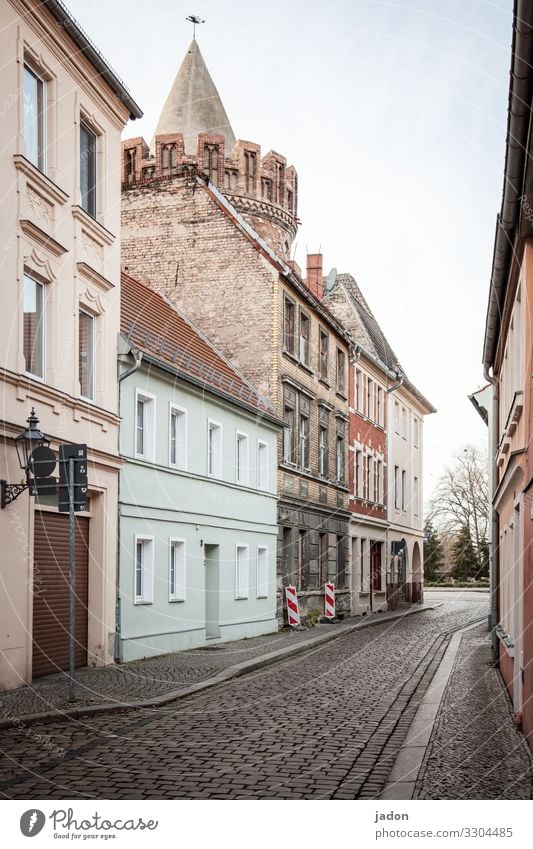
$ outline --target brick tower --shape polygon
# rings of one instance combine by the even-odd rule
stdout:
[[[203,175],[217,188],[281,258],[289,260],[291,246],[297,232],[297,173],[284,156],[272,150],[262,157],[260,145],[246,140],[236,140],[224,107],[197,43],[194,39],[190,45],[171,88],[159,119],[151,147],[140,137],[127,140],[122,145],[122,179],[124,187],[137,186],[165,178],[181,177],[196,173]]]

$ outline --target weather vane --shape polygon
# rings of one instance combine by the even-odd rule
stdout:
[[[195,40],[195,29],[196,25],[199,25],[205,23],[205,20],[201,19],[198,15],[191,15],[185,19],[193,24],[193,40]]]

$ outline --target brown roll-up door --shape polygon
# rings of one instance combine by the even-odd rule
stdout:
[[[69,515],[35,511],[34,531],[33,643],[33,663],[32,674],[34,678],[69,669]],[[89,521],[88,517],[76,517],[75,553],[76,557],[76,603],[75,612],[76,666],[84,666],[87,662]]]

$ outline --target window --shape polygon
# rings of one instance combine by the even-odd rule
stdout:
[[[206,144],[204,147],[204,170],[207,174],[210,181],[216,185],[218,185],[218,175],[219,171],[218,167],[219,157],[219,149],[218,145],[210,144]]]
[[[209,476],[218,478],[222,478],[222,429],[221,425],[208,419],[208,460],[207,467]]]
[[[369,377],[367,380],[367,393],[366,414],[369,419],[374,420],[374,383]]]
[[[257,598],[267,598],[268,596],[269,583],[268,566],[268,548],[260,546],[258,546],[257,551]]]
[[[44,378],[44,286],[25,274],[23,280],[23,350],[25,371],[40,378]]]
[[[249,448],[248,437],[246,434],[238,432],[236,436],[236,482],[247,486],[249,482]]]
[[[336,391],[344,396],[346,384],[345,375],[345,353],[341,349],[337,349],[336,366]]]
[[[377,413],[376,420],[379,425],[382,426],[384,425],[384,420],[383,397],[383,390],[381,387],[377,387]]]
[[[308,316],[304,313],[300,311],[300,344],[299,357],[302,364],[309,366],[310,337],[310,321]]]
[[[249,588],[249,550],[248,545],[237,545],[236,550],[236,568],[235,599],[244,599],[248,598]]]
[[[139,535],[135,537],[135,563],[134,586],[134,604],[153,603],[154,550],[154,541],[153,537]]]
[[[24,137],[26,156],[37,168],[44,172],[46,165],[45,157],[46,137],[45,113],[46,107],[46,84],[35,72],[24,64],[23,81],[23,87],[24,101],[23,105],[24,121]]]
[[[319,425],[319,475],[322,477],[327,478],[328,474],[328,455],[329,451],[328,438],[328,428],[324,425]]]
[[[319,533],[319,565],[320,585],[323,585],[328,579],[328,558],[329,554],[328,537],[328,533]]]
[[[345,550],[345,541],[343,536],[337,536],[337,564],[336,587],[340,589],[346,587],[346,573]]]
[[[310,460],[309,441],[309,425],[310,425],[308,412],[300,411],[300,418],[299,443],[299,449],[300,467],[305,470],[309,469]]]
[[[401,432],[402,438],[406,439],[407,435],[407,412],[405,407],[402,407],[401,412]]]
[[[284,305],[284,350],[292,354],[295,354],[295,304],[285,296]]]
[[[261,177],[261,190],[262,198],[268,201],[272,201],[272,180],[267,178]]]
[[[256,153],[251,151],[244,151],[245,192],[248,194],[254,194],[255,187],[256,157]]]
[[[94,401],[95,381],[95,334],[94,330],[95,318],[83,310],[79,310],[79,377],[80,395]]]
[[[377,500],[379,504],[383,504],[383,464],[382,460],[377,460]]]
[[[368,589],[366,581],[365,568],[365,555],[366,541],[363,537],[360,540],[360,568],[361,588],[361,592],[367,592]]]
[[[319,335],[319,378],[327,382],[328,376],[328,358],[329,338],[327,333],[320,328]]]
[[[360,369],[355,369],[355,409],[360,412],[363,412],[363,374]]]
[[[395,400],[394,407],[394,428],[396,433],[399,434],[400,430],[400,412],[399,403]]]
[[[417,418],[413,418],[413,435],[414,447],[418,447],[419,443],[420,435],[420,422]]]
[[[82,208],[92,217],[96,217],[96,179],[97,181],[96,169],[97,136],[81,121],[80,128],[80,181],[81,203]]]
[[[295,391],[290,387],[285,384],[284,391],[284,419],[285,425],[283,437],[283,457],[285,463],[296,464],[296,407],[297,397]]]
[[[374,471],[374,461],[372,457],[368,455],[367,462],[367,500],[373,502],[375,499]]]
[[[361,450],[355,450],[355,472],[354,493],[356,497],[363,498],[363,455]]]
[[[394,505],[396,509],[399,509],[399,490],[400,482],[399,471],[399,467],[395,465],[394,470]]]
[[[283,571],[284,579],[291,583],[293,582],[293,561],[292,538],[292,527],[283,527],[282,545],[283,545],[282,551]]]
[[[137,457],[147,460],[153,460],[155,453],[155,397],[138,391],[136,393],[136,416],[135,453]]]
[[[186,597],[186,549],[184,540],[170,539],[170,546],[169,575],[169,601],[185,601]]]
[[[298,534],[298,571],[296,583],[297,589],[305,591],[308,587],[308,579],[305,556],[305,543],[306,531],[302,529],[299,529]]]
[[[338,431],[336,439],[336,479],[338,483],[344,483],[345,471],[345,443],[344,434]]]
[[[171,404],[170,409],[169,434],[169,465],[184,470],[187,468],[187,411],[180,407]]]
[[[419,479],[415,475],[413,483],[413,491],[414,511],[414,515],[417,516],[419,515]]]
[[[401,475],[401,507],[402,511],[406,511],[406,474],[405,470],[402,470]]]
[[[268,443],[259,440],[257,446],[257,485],[260,490],[268,490],[269,483],[268,478]]]

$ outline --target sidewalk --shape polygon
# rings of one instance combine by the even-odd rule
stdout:
[[[69,717],[84,715],[110,710],[160,705],[267,665],[309,650],[356,630],[396,620],[410,615],[439,607],[441,603],[432,602],[416,605],[406,610],[374,614],[350,619],[348,623],[323,624],[300,631],[283,631],[260,637],[224,643],[103,668],[81,668],[76,671],[76,702],[71,704],[68,700],[69,679],[65,672],[38,679],[30,685],[0,693],[0,729],[26,722],[53,720],[62,716]]]
[[[532,757],[524,736],[515,725],[510,701],[499,672],[491,665],[489,636],[486,623],[466,627],[452,637],[446,653],[423,699],[393,766],[387,787],[381,795],[381,799],[533,799],[533,784]]]

